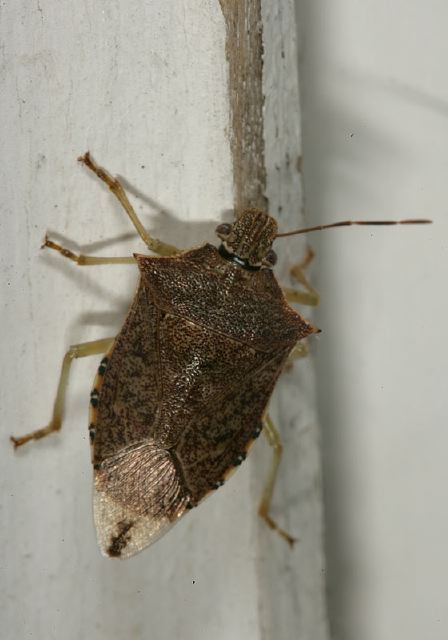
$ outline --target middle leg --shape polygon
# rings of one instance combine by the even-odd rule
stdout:
[[[45,248],[49,248],[58,252],[66,258],[74,262],[79,266],[97,265],[104,264],[135,264],[135,259],[133,256],[121,257],[117,257],[89,256],[81,254],[76,254],[55,242],[51,240],[46,235],[44,242],[41,247],[41,249]]]

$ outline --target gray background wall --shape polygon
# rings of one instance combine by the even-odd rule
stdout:
[[[447,499],[447,350],[448,203],[448,149],[447,3],[436,0],[425,2],[332,0],[299,2],[303,38],[302,79],[305,192],[308,222],[316,223],[348,218],[433,217],[433,227],[336,230],[310,240],[318,253],[313,277],[323,296],[316,323],[323,329],[317,348],[318,401],[323,433],[329,603],[332,635],[337,640],[387,640],[428,638],[442,640],[448,633],[446,576],[448,568],[446,545],[448,528]]]

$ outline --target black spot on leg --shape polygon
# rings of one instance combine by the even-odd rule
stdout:
[[[121,521],[117,523],[118,533],[117,535],[111,537],[111,541],[109,546],[107,550],[108,555],[112,557],[120,557],[123,550],[127,545],[131,539],[131,535],[128,535],[128,533],[135,523],[132,521]]]
[[[93,444],[95,437],[96,431],[95,426],[94,424],[90,424],[89,427],[89,431],[90,443]]]

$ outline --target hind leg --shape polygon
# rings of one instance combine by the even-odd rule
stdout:
[[[272,448],[273,454],[272,464],[268,478],[264,488],[258,511],[259,515],[271,529],[275,530],[292,547],[296,539],[282,529],[270,515],[271,503],[283,450],[280,435],[270,417],[266,414],[263,423],[263,432]]]
[[[10,438],[16,448],[31,440],[40,439],[48,435],[61,429],[63,417],[65,400],[71,364],[74,359],[105,353],[110,349],[114,342],[115,338],[107,338],[71,346],[65,355],[63,360],[59,382],[51,420],[47,426],[24,435],[17,437],[11,436]]]

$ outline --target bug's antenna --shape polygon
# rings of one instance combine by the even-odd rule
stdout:
[[[276,238],[301,234],[335,227],[339,227],[355,225],[387,225],[410,224],[428,224],[432,223],[432,220],[426,219],[406,219],[402,220],[371,221],[362,220],[356,221],[349,220],[333,223],[295,230],[283,233],[276,234]]]

